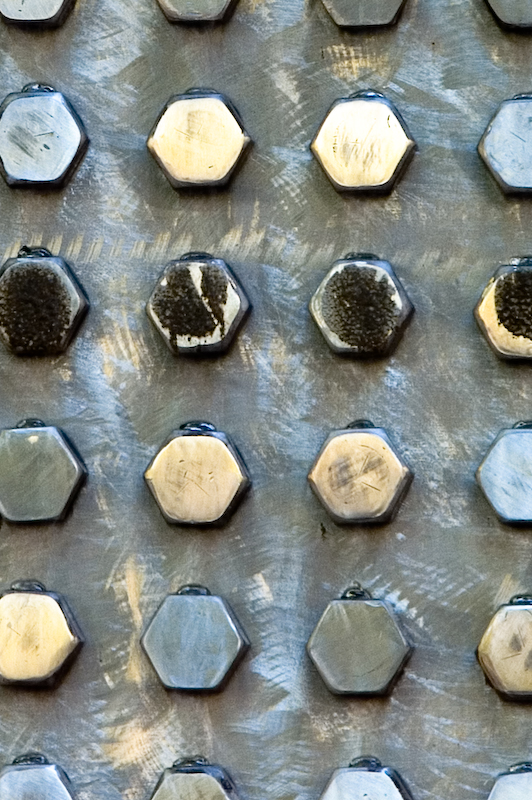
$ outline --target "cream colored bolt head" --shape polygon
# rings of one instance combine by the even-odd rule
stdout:
[[[186,525],[210,525],[223,523],[232,512],[251,483],[245,464],[235,447],[225,434],[217,431],[213,424],[202,422],[189,422],[174,432],[152,460],[145,473],[144,477],[161,511],[168,522]]]
[[[221,22],[225,20],[233,10],[236,4],[237,0],[158,0],[160,6],[167,19],[171,22],[199,24],[197,23],[208,23]]]
[[[388,522],[394,515],[413,478],[413,474],[395,450],[385,430],[365,421],[360,421],[345,429],[332,432],[324,443],[308,476],[311,488],[336,523],[355,523],[359,524]]]
[[[235,108],[228,99],[212,90],[204,89],[192,89],[181,95],[172,96],[163,109],[148,138],[147,147],[174,188],[222,187],[227,183],[247,147],[251,141]]]
[[[509,699],[532,701],[532,596],[518,595],[508,603],[501,606],[491,620],[482,638],[477,651],[477,657],[487,679],[499,693]]]
[[[480,328],[494,352],[502,359],[532,359],[532,257],[514,258],[509,264],[499,268],[487,284],[475,309],[475,317]]]
[[[416,146],[403,119],[392,103],[381,94],[371,91],[364,91],[334,101],[311,144],[311,150],[335,188],[339,191],[389,192],[414,152]]]
[[[83,636],[64,598],[56,593],[46,591],[42,584],[34,581],[20,581],[13,584],[11,589],[0,595],[0,683],[24,686],[53,686],[80,649],[83,643]]]

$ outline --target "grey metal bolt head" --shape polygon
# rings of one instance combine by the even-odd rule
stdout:
[[[172,767],[163,771],[150,800],[238,800],[235,785],[226,770],[219,766],[210,764],[203,756],[193,756],[192,758],[176,761]]]
[[[35,580],[14,582],[10,588],[0,594],[0,683],[29,687],[53,687],[78,653],[84,641],[81,631],[64,597],[54,592],[48,592],[42,584]]]
[[[16,258],[8,259],[0,270],[0,339],[15,355],[34,355],[39,356],[54,355],[65,351],[78,329],[89,307],[89,302],[82,287],[65,261],[57,256],[52,256],[47,249],[23,247]]]
[[[85,154],[89,141],[82,122],[72,106],[64,95],[50,87],[38,84],[29,84],[19,92],[8,95],[0,106],[0,168],[7,183],[12,186],[51,188],[59,188],[69,180]]]
[[[208,589],[200,586],[190,585],[181,588],[177,593],[166,597],[148,626],[140,642],[165,688],[192,691],[216,691],[222,688],[250,646],[249,640],[228,603],[220,597],[211,595]]]
[[[221,22],[227,19],[234,9],[238,0],[158,0],[160,7],[167,18],[170,22],[189,23],[214,23]]]
[[[499,24],[504,27],[520,31],[524,31],[532,26],[532,0],[486,0],[486,2]]]
[[[229,180],[244,152],[251,142],[236,109],[227,98],[211,89],[191,89],[183,94],[171,97],[160,114],[147,140],[147,147],[173,188],[222,188]]]
[[[373,91],[362,91],[334,101],[311,144],[311,150],[334,187],[339,191],[358,191],[380,193],[389,192],[412,156],[416,146],[402,117],[390,101],[381,94]]]
[[[502,102],[489,123],[478,145],[478,153],[501,188],[506,193],[532,193],[532,123],[532,95],[521,94]]]
[[[362,420],[353,423],[345,429],[333,431],[325,441],[309,473],[308,478],[311,488],[336,523],[386,523],[393,517],[413,478],[413,474],[402,458],[396,451],[384,429],[375,427],[370,421]]]
[[[396,346],[412,313],[414,308],[390,264],[372,254],[350,254],[334,263],[311,299],[309,307],[313,318],[330,348],[338,354],[356,357],[376,357],[388,355]]]
[[[22,420],[15,428],[0,430],[0,515],[10,522],[27,523],[63,520],[66,515],[87,475],[86,467],[68,439],[59,428],[45,425],[41,420]]]
[[[325,7],[334,21],[339,27],[352,28],[361,28],[383,26],[388,26],[396,23],[405,4],[406,0],[354,0],[322,0]]]
[[[208,422],[188,422],[172,434],[151,461],[144,474],[146,482],[167,522],[185,525],[207,525],[222,524],[234,510],[251,483],[247,469],[240,455],[228,437]]]
[[[0,0],[0,15],[5,23],[16,25],[28,28],[55,28],[62,24],[74,6],[74,0]]]
[[[330,602],[315,628],[307,644],[307,652],[328,689],[335,694],[366,696],[389,694],[397,681],[412,650],[400,628],[391,609],[385,601],[374,599],[357,584],[346,591],[341,598]]]
[[[532,795],[532,764],[527,762],[515,764],[506,771],[498,776],[489,796],[488,800],[528,800]]]
[[[14,759],[11,765],[5,766],[0,773],[0,800],[52,800],[73,800],[70,780],[61,767],[51,763],[41,754],[32,752]]]
[[[250,309],[250,304],[240,284],[225,262],[206,253],[189,253],[171,262],[166,266],[155,287],[146,307],[147,313],[166,344],[174,354],[195,355],[206,355],[222,353],[227,350]]]
[[[490,447],[476,473],[476,478],[486,498],[502,522],[510,524],[532,523],[532,422],[518,422],[513,428],[501,430]]]
[[[319,800],[413,800],[411,793],[401,776],[394,769],[383,766],[379,760],[371,756],[363,756],[351,762],[348,768],[337,769],[332,775],[324,791]]]
[[[509,699],[532,702],[532,595],[517,595],[507,603],[499,607],[489,624],[482,638],[477,651],[477,657],[487,679],[502,696]]]
[[[488,283],[475,308],[475,317],[482,332],[495,353],[502,359],[532,359],[532,257],[527,257],[511,259],[510,263],[498,269]]]

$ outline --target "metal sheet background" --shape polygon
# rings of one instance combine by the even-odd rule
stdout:
[[[485,684],[473,652],[495,607],[514,593],[532,589],[530,532],[500,526],[474,483],[474,470],[498,429],[532,416],[530,367],[499,363],[475,328],[471,308],[498,263],[530,251],[531,206],[527,200],[505,199],[475,154],[476,144],[500,100],[531,88],[532,38],[501,32],[481,0],[410,0],[398,27],[375,34],[341,34],[317,0],[242,0],[230,24],[205,31],[169,25],[153,0],[81,0],[66,25],[54,33],[32,33],[1,27],[1,90],[3,95],[37,79],[65,91],[86,123],[92,144],[79,172],[64,192],[48,194],[0,188],[0,252],[13,256],[20,243],[43,244],[68,259],[90,295],[93,310],[67,355],[41,361],[16,359],[0,351],[0,425],[9,426],[29,415],[63,427],[86,459],[91,476],[66,524],[40,527],[1,526],[0,582],[33,576],[68,596],[89,642],[57,692],[0,691],[0,750],[3,762],[28,749],[40,749],[66,767],[81,798],[147,800],[161,769],[183,754],[201,752],[230,769],[245,800],[318,797],[331,770],[361,753],[372,753],[401,770],[418,799],[470,800],[487,797],[495,773],[531,754],[531,708],[501,701]],[[355,580],[397,604],[417,649],[391,699],[358,701],[330,696],[306,657],[303,647],[326,602]],[[199,697],[165,693],[139,648],[139,636],[164,594],[193,580],[228,598],[252,639],[252,650],[222,695]],[[255,479],[251,494],[226,529],[194,532],[166,525],[143,484],[142,470],[171,429],[190,418],[208,418],[235,438]],[[414,319],[394,357],[378,363],[350,363],[330,354],[307,313],[307,302],[332,260],[356,249],[373,252],[393,262],[417,309]],[[144,302],[165,262],[191,249],[209,251],[231,263],[253,300],[255,311],[228,357],[201,362],[172,358],[144,316]],[[417,475],[396,521],[383,528],[339,528],[330,521],[306,486],[306,472],[327,432],[361,416],[387,427]],[[382,199],[343,197],[333,190],[308,152],[308,143],[332,100],[367,86],[385,92],[403,113],[420,149],[396,191]],[[212,195],[178,194],[171,189],[144,148],[147,132],[167,97],[193,86],[210,86],[233,98],[256,144],[228,192]]]

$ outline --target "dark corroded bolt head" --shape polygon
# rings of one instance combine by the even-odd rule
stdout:
[[[226,19],[233,10],[238,0],[158,0],[162,10],[169,21],[183,23],[200,23],[221,22]]]
[[[528,800],[532,795],[532,764],[526,762],[521,764],[517,764],[509,768],[507,772],[501,774],[497,778],[490,794],[488,800]]]
[[[415,144],[400,114],[390,101],[381,94],[371,91],[364,91],[334,101],[311,144],[311,150],[335,188],[339,191],[350,191],[389,192],[414,152]]]
[[[64,21],[74,5],[74,0],[23,0],[0,0],[0,15],[4,22],[29,28],[51,28],[60,26]]]
[[[478,153],[504,192],[509,193],[532,193],[532,128],[529,121],[532,116],[532,95],[518,95],[502,103],[489,123],[478,145]]]
[[[348,591],[339,599],[329,603],[307,643],[307,652],[329,690],[333,693],[366,696],[387,694],[391,691],[412,651],[391,610],[384,601],[372,599],[366,595],[358,596]]]
[[[407,0],[355,0],[323,0],[323,4],[336,24],[340,27],[352,28],[386,26],[394,24],[397,20]]]
[[[8,95],[0,106],[0,165],[4,178],[9,185],[35,187],[54,188],[63,186],[71,176],[87,150],[89,141],[82,122],[68,100],[60,93],[49,87],[38,85],[27,85],[21,92]]]
[[[251,483],[246,467],[240,455],[233,444],[225,434],[217,431],[210,423],[186,423],[179,431],[174,431],[149,464],[144,477],[161,511],[168,522],[182,524],[199,525],[222,524],[232,512]]]
[[[59,521],[65,517],[87,475],[87,471],[81,459],[63,432],[55,427],[46,425],[38,420],[24,420],[14,429],[0,430],[0,514],[9,521],[20,523]]]
[[[476,478],[486,498],[502,522],[510,524],[532,523],[532,429],[518,422],[512,429],[503,429],[494,440],[476,473]]]
[[[532,0],[486,0],[488,6],[500,25],[507,28],[519,30],[525,30],[532,27]]]
[[[360,425],[332,432],[325,441],[308,475],[311,487],[332,518],[339,523],[381,523],[389,521],[393,517],[413,478],[413,474],[395,450],[384,429]]]
[[[518,596],[500,607],[491,620],[483,636],[477,651],[478,660],[488,680],[497,691],[506,698],[518,700],[532,701],[532,596]]]
[[[150,800],[238,800],[234,784],[230,776],[222,767],[210,764],[207,760],[200,756],[176,762],[171,768],[164,770],[158,782]]]
[[[147,314],[170,349],[174,354],[197,355],[221,353],[227,350],[250,308],[249,302],[241,286],[225,262],[206,253],[190,253],[177,260],[170,262],[164,269],[146,306]]]
[[[185,93],[171,97],[163,109],[148,138],[147,147],[174,188],[222,187],[227,183],[245,150],[251,141],[235,108],[228,99],[212,90],[192,89]]]
[[[532,257],[511,259],[510,264],[499,268],[486,286],[475,309],[475,316],[479,326],[493,350],[499,357],[507,359],[532,359]]]
[[[353,762],[349,767],[336,770],[332,775],[320,799],[321,800],[413,800],[411,793],[401,776],[394,769],[382,766],[378,760],[373,757],[361,757]]]
[[[310,312],[330,348],[339,354],[357,357],[374,357],[387,355],[395,348],[414,308],[389,263],[364,254],[355,254],[336,261],[317,289],[310,302]]]
[[[67,264],[62,258],[53,256],[45,249],[23,247],[16,258],[9,259],[0,270],[0,338],[11,351],[18,355],[53,355],[64,352],[77,330],[89,307],[89,303],[83,289]]]
[[[72,800],[72,793],[71,784],[68,777],[61,767],[50,763],[45,757],[37,753],[29,753],[15,759],[12,764],[4,767],[0,773],[0,800],[43,800]]]
[[[205,588],[197,586],[185,586],[176,594],[167,596],[154,616],[140,642],[165,688],[193,691],[214,691],[221,690],[249,647],[250,642],[228,603],[220,597],[211,595]]]
[[[0,682],[4,684],[14,684],[27,687],[40,686],[53,687],[71,663],[83,644],[83,635],[65,599],[59,594],[46,591],[43,585],[35,581],[18,581],[0,595]]]

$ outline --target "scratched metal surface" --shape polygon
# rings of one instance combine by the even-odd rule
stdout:
[[[531,530],[512,530],[499,524],[474,483],[474,471],[499,428],[532,415],[531,367],[499,363],[475,328],[471,309],[497,264],[532,250],[530,201],[504,198],[477,156],[475,146],[500,100],[531,88],[532,38],[501,32],[481,0],[410,0],[398,27],[378,34],[341,34],[317,0],[242,0],[228,25],[203,31],[170,26],[152,0],[81,0],[62,30],[42,34],[0,29],[1,90],[4,95],[36,79],[65,91],[87,125],[92,147],[69,188],[54,195],[0,188],[0,251],[8,258],[22,243],[47,245],[72,264],[93,302],[89,317],[66,356],[24,361],[0,352],[0,425],[9,426],[30,415],[63,427],[84,456],[91,476],[66,523],[41,527],[0,527],[0,582],[34,576],[68,597],[88,640],[80,657],[62,685],[52,694],[1,689],[0,748],[3,761],[34,748],[65,766],[81,798],[147,800],[161,770],[179,756],[201,752],[231,771],[245,800],[318,798],[331,771],[361,753],[372,753],[401,770],[417,799],[470,800],[487,797],[495,773],[531,755],[531,707],[502,702],[485,683],[473,653],[495,607],[514,593],[532,589]],[[304,645],[327,601],[355,580],[397,604],[416,650],[391,699],[358,701],[329,695],[304,653]],[[203,583],[229,600],[252,641],[252,649],[223,693],[205,698],[165,692],[139,648],[139,636],[164,595],[187,581]],[[190,418],[207,418],[231,435],[243,453],[254,480],[253,490],[226,528],[215,531],[184,530],[166,525],[142,481],[143,468],[173,427]],[[236,345],[224,359],[200,362],[172,358],[144,315],[144,303],[166,261],[192,249],[209,251],[231,263],[253,301],[254,311]],[[372,251],[393,263],[417,309],[396,355],[380,363],[342,361],[328,350],[310,319],[306,303],[333,260],[352,250]],[[366,199],[337,195],[309,154],[308,144],[333,99],[367,87],[385,91],[407,120],[420,149],[398,187],[388,198]],[[386,427],[417,475],[396,521],[382,528],[339,528],[330,521],[306,485],[306,472],[328,431],[364,416]],[[146,135],[167,97],[193,86],[210,86],[233,98],[256,144],[228,191],[214,196],[174,193],[145,150]]]

